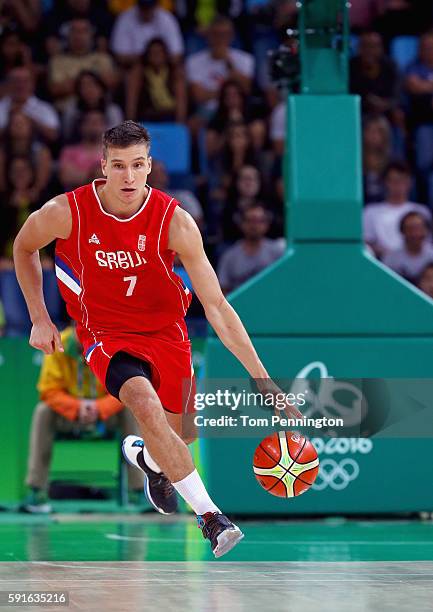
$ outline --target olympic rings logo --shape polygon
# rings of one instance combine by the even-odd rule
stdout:
[[[358,477],[360,470],[358,463],[354,459],[346,458],[338,462],[331,458],[327,458],[320,461],[320,467],[318,476],[312,486],[313,489],[321,491],[329,487],[337,491],[345,489],[348,485]]]

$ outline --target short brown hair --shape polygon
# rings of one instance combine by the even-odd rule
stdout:
[[[103,147],[103,156],[106,160],[108,147],[125,148],[139,144],[143,144],[146,145],[148,152],[150,147],[150,136],[148,130],[138,123],[131,120],[127,120],[110,129],[104,133],[102,141]]]

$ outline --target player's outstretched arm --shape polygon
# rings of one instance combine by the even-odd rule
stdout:
[[[195,291],[204,308],[207,319],[223,343],[239,360],[254,379],[265,379],[269,376],[264,366],[261,362],[239,317],[233,308],[224,297],[216,275],[205,253],[200,232],[195,222],[187,212],[178,207],[175,212],[170,225],[169,240],[169,248],[177,252],[190,278]]]
[[[60,195],[46,203],[42,208],[30,215],[22,227],[15,240],[13,249],[15,268],[18,281],[25,298],[31,320],[33,324],[29,344],[47,354],[52,353],[56,350],[63,350],[59,332],[50,319],[44,300],[43,291],[42,270],[38,251],[57,238],[68,238],[72,228],[72,219],[66,196]]]
[[[207,319],[223,343],[237,358],[256,381],[259,390],[263,393],[271,393],[275,395],[281,394],[281,389],[273,382],[259,358],[249,337],[238,315],[223,295],[218,279],[205,253],[200,232],[195,222],[187,212],[178,207],[175,212],[171,221],[169,235],[169,248],[177,252],[188,274],[196,293],[204,308]],[[288,403],[284,410],[288,417],[303,417],[296,407]]]

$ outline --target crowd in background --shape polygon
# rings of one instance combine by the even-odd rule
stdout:
[[[0,9],[0,189],[1,198],[0,263],[2,270],[12,269],[11,254],[13,239],[25,218],[52,196],[100,177],[101,134],[125,118],[143,122],[174,122],[186,125],[191,137],[191,171],[185,176],[170,176],[161,159],[155,159],[148,184],[172,193],[195,218],[203,234],[204,243],[226,293],[280,257],[284,250],[284,203],[282,167],[285,133],[285,95],[270,79],[266,54],[287,40],[286,29],[297,25],[297,8],[295,0],[98,0],[3,0]],[[433,248],[431,238],[431,210],[433,206],[433,3],[427,0],[351,0],[351,31],[350,91],[361,95],[363,136],[364,239],[374,255],[433,297]],[[44,268],[52,268],[52,253],[49,248],[41,254]]]

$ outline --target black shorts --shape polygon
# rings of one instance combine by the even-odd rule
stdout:
[[[122,385],[131,378],[141,376],[151,381],[151,368],[148,362],[133,356],[126,352],[120,351],[115,354],[111,359],[108,367],[105,382],[106,389],[111,395],[120,400],[119,395]]]

